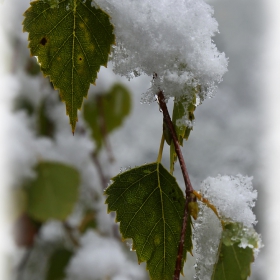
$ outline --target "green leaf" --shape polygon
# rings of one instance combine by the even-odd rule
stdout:
[[[116,211],[116,221],[120,223],[120,230],[124,239],[132,238],[133,242],[133,247],[136,251],[139,263],[146,261],[149,272],[152,280],[171,280],[174,272],[181,229],[185,200],[182,192],[173,176],[159,163],[152,163],[132,169],[120,174],[113,178],[113,184],[106,189],[108,209],[109,212]],[[191,218],[189,217],[188,221],[183,258],[182,263],[184,263],[186,256],[186,252],[192,250]]]
[[[78,188],[80,179],[78,171],[72,167],[60,163],[52,162],[40,162],[36,168],[36,179],[26,186],[27,198],[27,213],[34,219],[42,222],[52,218],[55,219],[63,220],[71,213],[78,198]]]
[[[66,112],[69,116],[73,132],[74,132],[77,119],[77,110],[81,108],[83,100],[87,95],[90,83],[95,83],[100,66],[106,66],[111,47],[115,40],[113,33],[113,27],[110,22],[109,17],[105,12],[91,5],[91,0],[82,1],[80,0],[59,0],[56,8],[49,2],[39,0],[31,2],[31,7],[24,13],[23,30],[29,32],[29,47],[32,55],[37,56],[43,72],[45,76],[49,76],[55,88],[60,90],[61,99],[66,102]]]
[[[100,149],[108,133],[112,132],[115,129],[121,125],[126,116],[130,113],[131,107],[131,99],[129,91],[123,85],[119,84],[115,84],[110,90],[107,94],[101,94],[96,96],[84,104],[84,118],[90,127],[92,132],[92,136],[96,143],[97,149]]]
[[[183,139],[187,140],[191,131],[193,128],[186,125],[187,120],[191,122],[194,120],[194,112],[196,108],[196,95],[200,87],[190,89],[190,94],[185,95],[181,97],[174,99],[174,106],[173,111],[172,120],[177,136],[179,144],[183,147]],[[174,165],[177,159],[177,154],[176,156],[175,148],[173,140],[170,145],[170,173],[173,174],[174,169]]]
[[[253,228],[246,228],[242,225],[238,223],[230,223],[225,226],[222,235],[221,241],[219,246],[218,257],[217,263],[215,264],[211,280],[243,280],[247,279],[250,275],[250,266],[254,259],[254,248],[258,248],[259,237]],[[246,240],[246,244],[244,243]]]
[[[53,253],[49,261],[49,267],[47,273],[46,280],[61,280],[65,279],[66,274],[65,273],[66,266],[67,266],[73,254],[72,252],[66,249],[59,249]]]

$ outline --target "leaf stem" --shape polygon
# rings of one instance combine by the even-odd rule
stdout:
[[[186,199],[181,231],[176,263],[173,280],[180,280],[180,274],[182,267],[183,250],[184,246],[185,237],[186,231],[186,227],[189,216],[189,211],[188,206],[191,201],[196,201],[196,197],[191,195],[194,191],[188,174],[186,166],[180,147],[174,126],[171,119],[167,108],[166,103],[163,92],[159,90],[158,96],[158,100],[160,108],[163,113],[163,117],[171,134],[175,149],[180,165],[185,184],[186,189],[185,191],[186,195]]]
[[[67,221],[63,222],[63,226],[68,236],[72,243],[75,247],[80,247],[80,243],[78,239],[76,237],[74,232],[74,228],[67,222],[65,222]]]
[[[209,200],[205,198],[198,192],[197,193],[194,189],[193,193],[196,197],[199,200],[212,210],[221,222],[222,222],[222,220],[218,213],[217,209],[216,208]]]
[[[164,146],[165,138],[164,139],[164,134],[162,134],[160,145],[157,159],[157,162],[160,163],[162,159],[162,154]]]
[[[92,152],[91,157],[97,169],[99,175],[103,190],[105,190],[108,186],[109,178],[106,177],[103,171],[101,164],[99,160],[96,152]]]

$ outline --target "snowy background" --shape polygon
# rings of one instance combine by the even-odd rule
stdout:
[[[277,186],[277,177],[279,173],[280,145],[279,127],[280,113],[279,107],[280,85],[280,52],[279,31],[280,25],[277,12],[280,8],[277,0],[234,0],[215,0],[209,2],[214,8],[220,32],[214,39],[220,51],[225,53],[229,60],[228,70],[214,98],[206,100],[195,112],[195,126],[188,141],[184,145],[184,154],[194,187],[198,189],[200,184],[206,177],[221,174],[235,175],[239,173],[254,177],[253,185],[258,191],[258,200],[255,209],[258,221],[257,230],[262,236],[265,245],[253,266],[251,279],[258,280],[280,279],[280,272],[278,259],[280,246],[279,229],[279,183]],[[110,137],[113,153],[117,161],[108,173],[115,174],[123,167],[138,165],[156,160],[162,127],[162,116],[155,102],[150,105],[140,104],[141,94],[148,89],[150,78],[142,77],[128,82],[122,79],[133,92],[133,111],[123,127]],[[6,40],[1,33],[0,41],[2,57],[0,68],[0,96],[1,142],[0,150],[1,154],[0,168],[4,186],[13,180],[6,163],[17,154],[8,143],[23,138],[27,143],[30,136],[21,134],[21,128],[11,129],[14,120],[7,107],[12,96],[17,89],[17,77],[3,76],[5,64],[11,70],[9,63],[14,60],[14,55],[6,45]],[[21,34],[21,15],[30,1],[6,0],[0,6],[4,10],[6,22],[1,21],[2,29],[9,30],[11,37],[18,36],[25,41],[28,34]],[[1,243],[2,251],[9,252],[9,242]],[[8,234],[4,226],[0,237],[3,241]],[[22,43],[18,52],[25,52],[26,44]],[[7,225],[6,217],[2,215],[0,224]],[[162,161],[168,166],[167,150]],[[3,200],[0,211],[4,212],[5,204]],[[1,279],[7,279],[4,273]],[[22,154],[22,158],[29,157]]]

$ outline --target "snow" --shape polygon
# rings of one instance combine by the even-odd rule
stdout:
[[[211,277],[213,269],[213,265],[216,263],[217,255],[217,251],[219,246],[222,230],[221,222],[219,220],[212,210],[205,205],[200,203],[199,206],[199,214],[197,219],[194,224],[194,234],[193,232],[194,239],[195,251],[196,263],[195,267],[197,279],[202,280],[209,280]]]
[[[113,49],[113,60],[115,72],[130,78],[136,77],[144,73],[150,76],[157,72],[159,82],[148,91],[147,102],[152,98],[151,93],[157,94],[160,89],[165,91],[166,96],[178,96],[186,93],[186,87],[193,86],[200,84],[203,90],[202,97],[211,96],[215,89],[216,84],[220,82],[224,73],[227,71],[227,60],[224,53],[220,53],[211,39],[218,31],[218,25],[216,21],[213,17],[213,9],[202,0],[163,0],[159,2],[146,0],[141,1],[109,0],[95,0],[96,3],[110,14],[111,20],[115,27],[116,45]]]
[[[252,177],[243,176],[239,174],[235,176],[227,176],[229,175],[222,176],[220,175],[215,178],[209,177],[201,183],[201,191],[202,195],[210,201],[217,209],[219,214],[223,220],[241,223],[246,227],[251,227],[257,223],[255,215],[251,208],[255,206],[255,202],[257,198],[257,191],[253,190],[252,181]]]
[[[118,279],[143,279],[144,275],[142,269],[137,265],[128,260],[128,258],[124,255],[119,242],[113,239],[101,236],[97,233],[93,231],[87,231],[81,240],[81,246],[75,255],[71,260],[66,270],[67,274],[67,280],[81,280],[86,279],[90,280],[107,278]]]
[[[49,220],[49,221],[43,224],[40,233],[40,238],[45,241],[43,242],[51,243],[55,243],[62,242],[65,237],[65,230],[62,223],[60,221],[54,220]]]

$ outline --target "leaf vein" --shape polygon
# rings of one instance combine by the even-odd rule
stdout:
[[[59,48],[56,52],[52,57],[50,60],[49,65],[48,63],[47,67],[48,69],[53,60],[56,56],[62,49],[62,47],[66,44],[73,34],[70,34],[66,40],[64,42]]]
[[[127,230],[131,223],[134,219],[135,217],[145,204],[157,189],[155,188],[145,200],[142,204],[140,208],[136,211],[134,215],[129,222],[124,233],[124,237],[126,234]]]
[[[60,76],[59,74],[58,80],[56,82],[57,86],[58,85],[60,80],[65,72],[67,67],[66,67],[71,61],[71,57],[67,62],[66,64],[65,62],[64,68],[61,74]]]
[[[158,224],[162,219],[161,217],[155,224],[151,231],[150,232],[147,238],[146,239],[145,244],[143,246],[141,251],[139,255],[141,256],[147,243],[149,239],[149,238],[155,229]]]
[[[133,186],[138,183],[146,177],[151,175],[153,173],[157,171],[158,170],[155,170],[150,173],[146,175],[138,180],[134,182],[123,191],[120,195],[122,195],[127,191]],[[115,203],[121,198],[119,196],[110,206],[111,209]],[[122,182],[119,178],[118,179]]]

